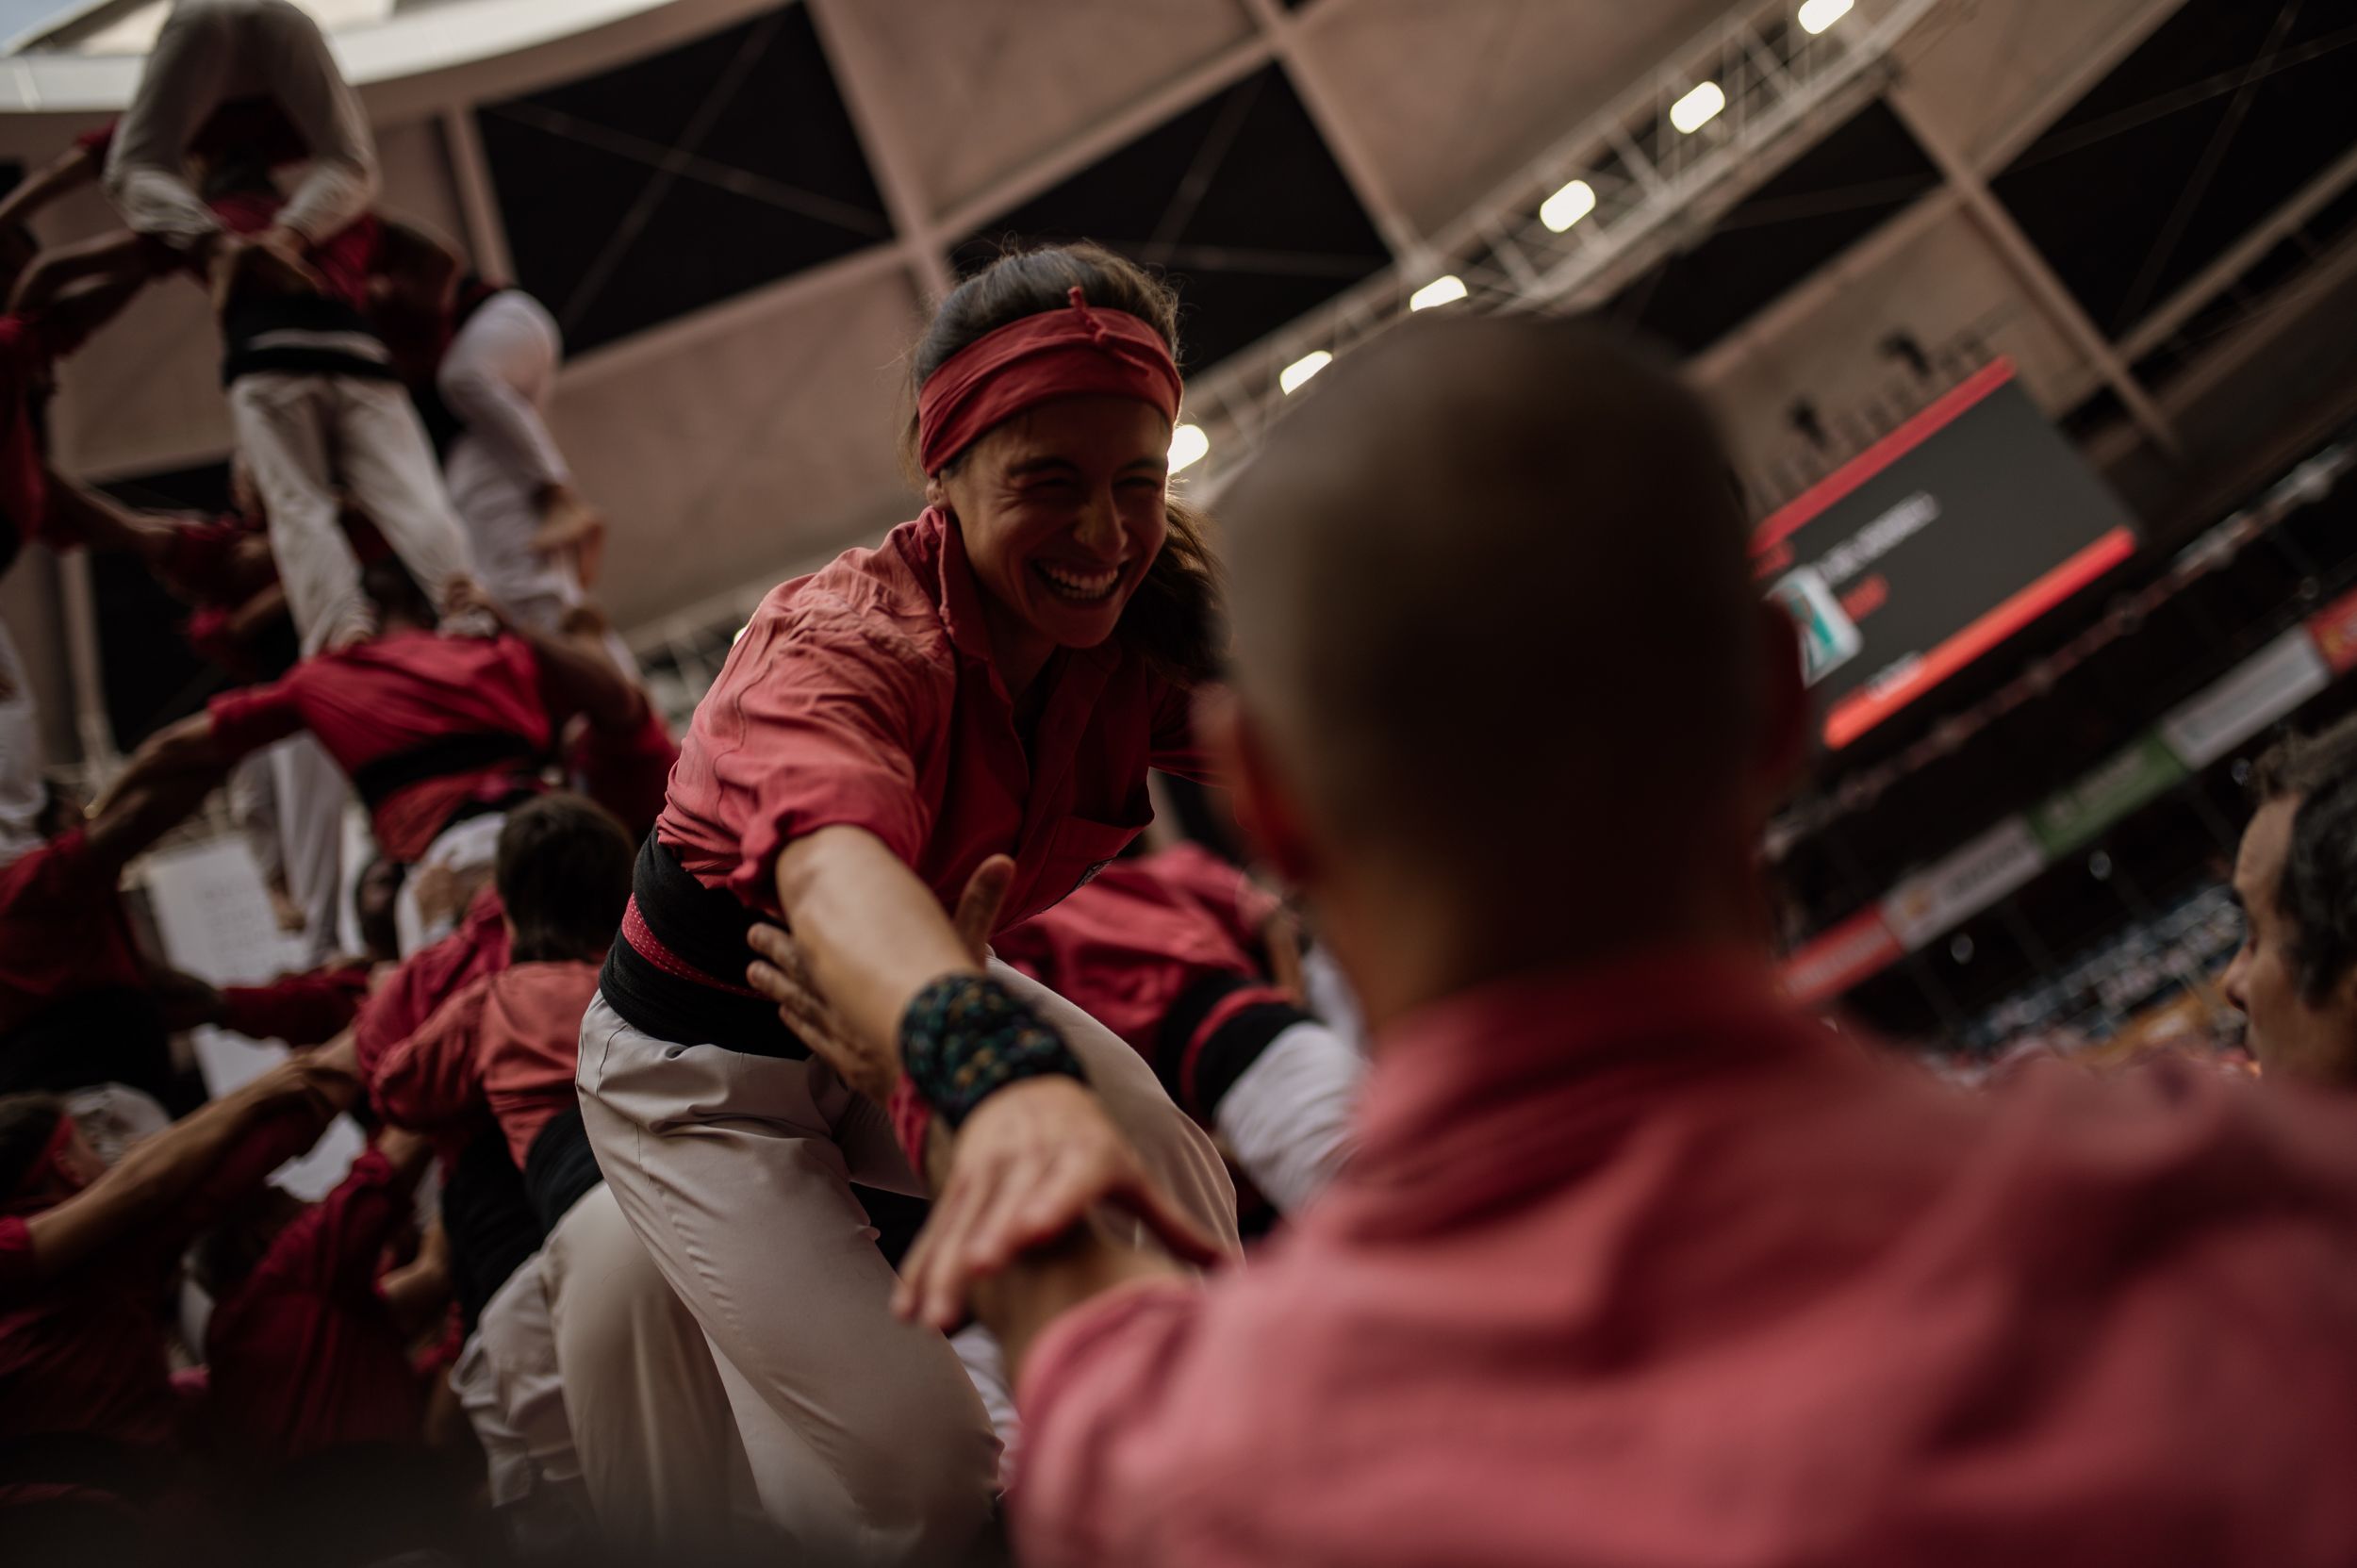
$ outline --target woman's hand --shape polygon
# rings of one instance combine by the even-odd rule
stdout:
[[[780,1007],[781,1019],[851,1086],[881,1103],[889,1098],[902,1073],[897,1039],[878,1041],[858,1037],[842,1020],[812,979],[792,935],[777,926],[762,923],[749,932],[749,942],[758,956],[747,970],[748,983]],[[970,877],[953,917],[958,935],[972,963],[979,967],[988,960],[988,944],[1016,868],[1011,857],[1001,854],[988,857]]]
[[[893,1302],[895,1313],[948,1332],[964,1319],[972,1284],[1003,1270],[1022,1253],[1063,1235],[1103,1203],[1135,1214],[1180,1261],[1206,1265],[1221,1260],[1221,1250],[1151,1182],[1133,1148],[1112,1123],[1094,1093],[1075,1079],[1050,1076],[1024,1080],[992,1095],[975,1109],[956,1135],[948,1174],[929,1220],[905,1258]]]

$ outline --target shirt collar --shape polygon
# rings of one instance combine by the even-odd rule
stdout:
[[[1759,953],[1733,948],[1678,948],[1635,952],[1583,966],[1510,976],[1427,1005],[1382,1031],[1358,1121],[1362,1165],[1379,1165],[1461,1132],[1490,1110],[1525,1106],[1536,1097],[1572,1091],[1584,1094],[1629,1069],[1691,1071],[1737,1051],[1756,1055],[1762,1035],[1788,1034],[1797,1019],[1775,991],[1772,974]]]

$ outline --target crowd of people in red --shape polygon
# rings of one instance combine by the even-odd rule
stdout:
[[[1089,244],[1007,255],[941,300],[910,359],[919,517],[766,597],[677,743],[588,597],[602,533],[545,422],[558,347],[545,310],[380,214],[368,123],[310,20],[284,0],[177,0],[130,111],[0,204],[13,271],[0,324],[0,571],[24,543],[124,552],[190,605],[190,644],[242,684],[151,736],[87,809],[47,782],[22,668],[0,635],[0,1536],[12,1555],[129,1562],[1555,1563],[2347,1562],[2357,1514],[2337,1483],[2357,1451],[2357,721],[2268,755],[2234,881],[2250,933],[2226,980],[2264,1078],[2165,1062],[2110,1077],[2046,1061],[1966,1090],[1792,1009],[1776,992],[1755,843],[1808,746],[1793,630],[1754,593],[1731,460],[1696,398],[1646,349],[1575,321],[1422,319],[1334,369],[1223,498],[1221,535],[1168,488],[1180,392],[1177,298],[1139,267]],[[36,413],[55,366],[140,289],[179,274],[206,288],[221,322],[240,499],[222,520],[144,515],[45,468]],[[254,841],[319,966],[245,987],[174,973],[140,943],[119,888],[126,869],[224,786],[271,796]],[[1257,873],[1154,826],[1157,772],[1222,790]],[[41,253],[11,223],[93,177],[124,218],[123,234]],[[173,1041],[202,1024],[285,1048],[258,1077],[212,1095]],[[341,1116],[367,1129],[367,1148],[316,1203],[270,1181]],[[354,879],[334,858],[355,799],[376,858]]]

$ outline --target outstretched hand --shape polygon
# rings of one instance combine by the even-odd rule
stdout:
[[[781,1019],[851,1086],[880,1102],[889,1099],[901,1073],[897,1039],[873,1040],[861,1037],[838,1015],[815,982],[791,934],[777,926],[762,923],[749,932],[749,942],[758,957],[747,969],[748,983],[779,1006]],[[1016,869],[1011,856],[990,856],[974,871],[962,894],[952,920],[971,962],[980,966],[988,959],[988,945]]]
[[[1132,1146],[1113,1124],[1094,1092],[1071,1078],[1048,1076],[1024,1080],[989,1096],[973,1111],[956,1135],[949,1170],[931,1215],[904,1260],[892,1305],[896,1314],[948,1332],[964,1318],[973,1285],[1003,1270],[1026,1250],[1052,1242],[1085,1221],[1099,1205],[1110,1205],[1141,1219],[1171,1253],[1183,1262],[1209,1265],[1222,1259],[1221,1249],[1152,1182]]]

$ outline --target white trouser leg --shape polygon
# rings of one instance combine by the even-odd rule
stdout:
[[[887,1306],[895,1277],[877,1249],[832,1127],[851,1097],[812,1063],[749,1055],[711,1045],[674,1047],[632,1029],[598,998],[585,1016],[579,1072],[585,1124],[621,1212],[710,1341],[766,1514],[799,1560],[871,1563],[954,1561],[982,1531],[995,1494],[997,1444],[977,1396],[941,1335],[894,1318]]]
[[[255,371],[238,378],[227,395],[236,437],[267,511],[272,550],[305,654],[366,635],[373,626],[373,614],[361,593],[359,563],[342,528],[330,455],[336,392],[327,377]]]
[[[368,516],[438,611],[445,606],[450,580],[472,572],[471,556],[423,427],[405,391],[396,382],[340,377],[336,380],[338,468],[357,507]],[[444,630],[470,634],[489,629],[451,626]]]
[[[1282,1214],[1293,1214],[1327,1185],[1346,1156],[1348,1131],[1366,1070],[1366,1061],[1341,1036],[1322,1023],[1304,1020],[1279,1033],[1230,1086],[1214,1112],[1215,1126],[1242,1168]]]
[[[343,818],[352,787],[342,771],[315,738],[304,734],[281,743],[269,751],[277,813],[281,859],[287,888],[305,916],[305,939],[308,963],[320,964],[338,949],[341,894]]]
[[[23,663],[4,623],[0,623],[0,866],[40,843],[38,822],[46,800],[43,749],[39,735],[37,709]]]
[[[663,1561],[690,1550],[719,1552],[725,1561],[771,1543],[759,1511],[751,1472],[707,1340],[626,1223],[610,1191],[602,1183],[583,1196],[557,1224],[541,1254],[552,1338],[580,1477],[587,1488],[604,1546],[627,1561]]]

